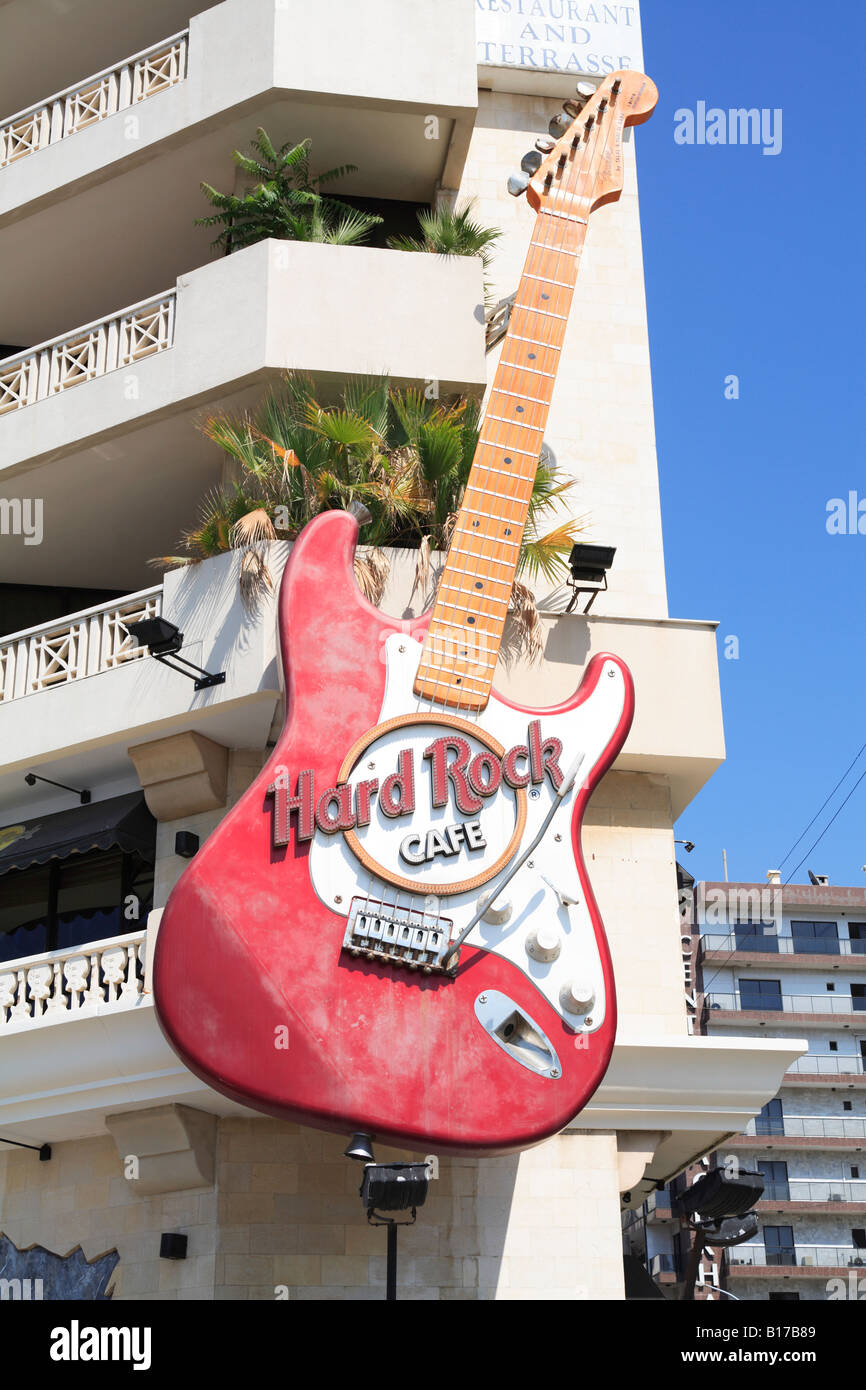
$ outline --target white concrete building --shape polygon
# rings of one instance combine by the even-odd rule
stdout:
[[[7,0],[0,13],[0,255],[0,771],[0,1234],[18,1250],[110,1252],[116,1298],[346,1298],[382,1297],[384,1238],[366,1226],[342,1139],[260,1116],[206,1088],[167,1047],[154,1017],[148,954],[162,906],[185,865],[183,833],[208,836],[261,769],[283,717],[272,602],[244,608],[234,552],[156,579],[149,557],[172,553],[206,491],[226,477],[223,456],[195,427],[206,413],[249,408],[285,369],[304,370],[327,392],[355,376],[384,371],[395,382],[482,393],[496,364],[485,348],[481,263],[384,249],[266,241],[219,260],[210,255],[199,182],[231,187],[232,153],[264,125],[275,143],[312,137],[314,167],[357,166],[335,189],[405,221],[407,205],[474,198],[479,220],[504,230],[491,272],[495,298],[514,291],[533,224],[527,204],[507,197],[506,179],[580,77],[642,64],[636,7],[602,7],[613,16],[574,37],[552,15],[537,38],[515,35],[494,8],[451,0],[426,8],[390,0],[332,0],[327,13],[297,0],[224,0],[192,15],[181,0],[89,0],[61,11],[43,0]],[[759,1039],[689,1032],[671,825],[724,758],[714,622],[667,611],[635,162],[631,137],[626,140],[623,198],[593,215],[547,434],[549,449],[576,480],[574,510],[589,517],[588,539],[616,547],[616,565],[590,616],[564,613],[564,593],[544,595],[542,666],[501,668],[500,686],[549,704],[572,692],[593,652],[610,649],[630,663],[638,696],[632,735],[589,807],[584,846],[614,954],[620,1025],[612,1066],[591,1103],[560,1136],[516,1158],[446,1160],[402,1252],[401,1297],[428,1299],[623,1298],[620,1212],[749,1123],[795,1065],[802,1044],[768,1028]],[[226,681],[202,692],[134,647],[126,625],[160,613],[184,632],[184,656]],[[411,557],[396,556],[385,607],[397,622],[412,610]],[[172,1230],[189,1235],[186,1261],[159,1260],[159,1235]],[[278,577],[286,546],[273,545],[268,562]],[[823,1037],[836,1025],[815,1013]]]
[[[738,1298],[751,1300],[852,1298],[866,1260],[866,889],[832,886],[823,879],[809,885],[781,884],[775,872],[766,883],[697,883],[694,892],[697,1030],[709,1038],[803,1038],[809,1046],[785,1073],[778,1092],[740,1134],[728,1140],[708,1162],[759,1170],[764,1176],[764,1195],[756,1207],[761,1227],[756,1238],[719,1255],[713,1271],[705,1258],[705,1279],[720,1283]],[[676,1212],[684,1181],[681,1177],[646,1203],[641,1222],[626,1220],[627,1239],[633,1244],[646,1240],[649,1267],[660,1283],[678,1284],[683,1278],[689,1237]]]

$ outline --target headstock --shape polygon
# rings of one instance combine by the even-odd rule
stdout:
[[[575,97],[563,103],[563,113],[551,119],[548,136],[538,137],[535,150],[526,154],[521,162],[522,173],[508,180],[509,191],[516,195],[525,191],[532,208],[566,213],[585,218],[592,209],[618,198],[622,190],[622,136],[625,126],[641,124],[651,116],[659,96],[654,83],[642,73],[624,70],[609,75],[597,87],[584,81],[578,84]]]

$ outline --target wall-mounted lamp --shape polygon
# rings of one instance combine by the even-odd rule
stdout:
[[[161,1258],[176,1260],[181,1260],[187,1258],[188,1236],[182,1233],[161,1233],[159,1256]]]
[[[68,791],[78,796],[82,805],[90,804],[92,799],[91,791],[87,789],[79,790],[60,783],[39,775],[28,772],[24,778],[26,784],[31,787],[35,785],[37,781],[44,782],[48,784]]]
[[[200,843],[199,836],[193,832],[187,831],[177,831],[175,838],[175,854],[184,858],[193,858],[199,848]]]
[[[675,839],[674,844],[682,844],[687,854],[690,853],[695,849],[695,843],[688,840]]]
[[[569,558],[569,566],[572,577],[570,583],[574,594],[565,611],[572,612],[581,593],[589,593],[590,597],[583,611],[585,615],[589,612],[597,594],[607,590],[607,572],[612,566],[616,551],[615,547],[597,545],[585,543],[578,543],[573,546]]]
[[[139,646],[149,648],[151,656],[162,664],[193,680],[196,692],[225,683],[225,672],[210,673],[179,655],[184,638],[177,626],[162,616],[157,616],[126,625],[128,633]],[[184,666],[175,665],[168,661],[167,657],[173,657]],[[190,667],[184,671],[183,666]],[[191,672],[198,672],[197,676]]]

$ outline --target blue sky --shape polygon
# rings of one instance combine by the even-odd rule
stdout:
[[[758,880],[779,864],[866,739],[866,637],[864,617],[866,534],[828,535],[827,502],[855,491],[865,503],[864,191],[861,154],[866,15],[862,6],[822,7],[805,0],[729,0],[723,5],[683,0],[643,0],[644,65],[661,90],[657,111],[636,137],[670,613],[674,617],[717,618],[727,761],[683,815],[676,833],[697,846],[683,861],[697,878],[722,878],[721,849],[725,847],[731,879]],[[758,146],[677,145],[674,112],[702,101],[709,107],[782,108],[782,150],[773,157]],[[807,867],[842,883],[866,888],[866,777],[793,881],[807,881]],[[866,766],[866,752],[783,870],[784,882]],[[725,377],[739,377],[739,400],[725,399]],[[739,639],[739,659],[725,660],[723,638]],[[671,671],[671,681],[688,681],[688,671]]]

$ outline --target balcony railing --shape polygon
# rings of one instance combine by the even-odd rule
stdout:
[[[138,931],[100,941],[23,958],[0,967],[0,1034],[3,1029],[82,1017],[112,1007],[119,1008],[133,1006],[143,991],[145,931]]]
[[[17,410],[165,350],[173,346],[176,290],[128,307],[115,314],[33,347],[20,354],[0,360],[0,415]]]
[[[731,1266],[746,1266],[750,1265],[762,1267],[790,1266],[805,1267],[835,1267],[866,1266],[866,1250],[853,1247],[823,1246],[798,1244],[794,1246],[768,1251],[763,1246],[743,1244],[731,1250],[729,1257]]]
[[[741,991],[734,993],[711,993],[706,996],[707,1007],[711,1010],[746,1011],[750,1012],[807,1013],[841,1015],[863,1012],[866,1025],[866,997],[838,994],[816,995],[803,995],[759,996]]]
[[[101,606],[90,608],[36,628],[27,629],[0,639],[0,704],[123,665],[142,656],[145,650],[135,645],[127,630],[127,624],[157,616],[161,613],[162,587],[153,587]]]
[[[786,1117],[779,1120],[752,1120],[742,1133],[750,1137],[828,1138],[866,1139],[866,1119],[841,1117]]]
[[[850,1181],[829,1179],[816,1181],[790,1178],[786,1181],[776,1182],[766,1182],[760,1201],[806,1202],[827,1203],[866,1202],[866,1181]]]
[[[660,1253],[651,1257],[650,1262],[650,1272],[651,1276],[655,1277],[663,1273],[671,1273],[675,1275],[678,1273],[676,1259],[674,1255],[670,1253]]]
[[[796,1060],[788,1070],[792,1073],[811,1075],[862,1075],[866,1069],[866,1059],[857,1055],[839,1055],[805,1054]]]
[[[187,76],[188,30],[184,30],[26,109],[0,122],[0,168],[51,145],[171,87]]]
[[[714,951],[729,954],[736,952],[786,954],[866,956],[866,939],[820,938],[795,938],[787,935],[769,934],[765,936],[705,933],[700,938],[703,952]]]

